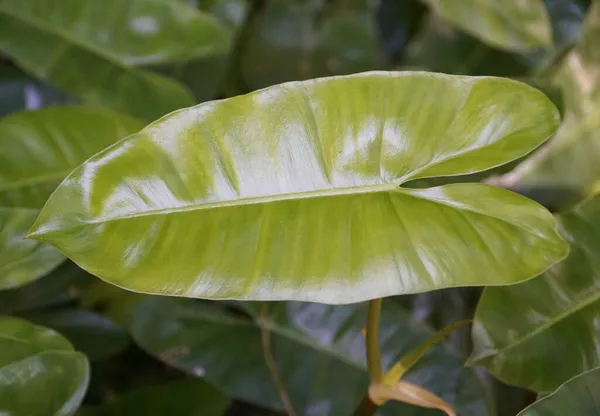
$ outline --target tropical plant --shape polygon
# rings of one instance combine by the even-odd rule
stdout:
[[[594,46],[599,37],[600,2],[583,0],[479,1],[253,0],[0,0],[0,413],[13,416],[80,415],[370,415],[529,416],[563,414],[600,415],[596,395],[600,357],[598,345],[600,212],[597,116],[600,58]]]

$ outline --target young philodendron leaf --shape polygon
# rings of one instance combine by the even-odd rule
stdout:
[[[368,393],[372,402],[380,406],[390,400],[394,400],[407,403],[426,408],[434,408],[442,410],[450,416],[456,416],[451,405],[435,394],[423,388],[401,380],[402,376],[414,366],[433,346],[441,341],[449,334],[453,331],[471,322],[470,320],[464,320],[449,325],[437,332],[400,360],[385,374],[381,383],[371,384]]]
[[[334,304],[349,303],[398,294],[415,293],[447,287],[512,284],[532,278],[566,256],[569,245],[557,234],[554,218],[543,207],[522,196],[483,184],[455,184],[426,189],[409,189],[400,185],[418,178],[460,175],[485,170],[527,154],[550,136],[559,122],[556,108],[541,92],[521,83],[501,78],[453,76],[418,72],[373,72],[284,84],[225,100],[210,102],[169,114],[135,135],[104,150],[74,170],[49,199],[28,236],[52,244],[92,274],[121,287],[140,292],[212,299],[301,300]]]
[[[522,411],[518,416],[557,416],[570,415],[593,416],[600,416],[600,368],[595,368],[572,378],[559,387],[556,391],[549,395],[542,398]]]
[[[394,400],[411,404],[420,407],[443,410],[449,416],[456,416],[456,414],[450,405],[438,396],[431,392],[413,384],[402,381],[399,381],[393,385],[383,384],[377,384],[369,386],[369,396],[375,404],[381,406],[390,400]]]
[[[550,392],[569,378],[600,365],[600,343],[596,327],[600,313],[600,264],[597,257],[600,252],[600,194],[581,204],[569,213],[557,215],[562,235],[571,243],[571,251],[567,259],[549,270],[541,276],[523,284],[499,288],[485,288],[477,307],[473,328],[473,352],[469,362],[474,365],[480,366],[508,384],[520,386],[538,392]]]
[[[48,273],[64,260],[64,256],[50,246],[24,239],[25,232],[30,228],[48,197],[69,172],[89,157],[120,139],[138,130],[143,124],[132,118],[104,109],[79,106],[63,106],[17,113],[0,119],[0,290],[15,288],[26,284]]]
[[[0,317],[0,415],[45,415],[68,416],[75,414],[84,397],[89,381],[89,365],[86,357],[82,353],[76,352],[68,341],[55,331],[39,326],[34,325],[24,320],[8,317]]]
[[[213,18],[181,3],[172,1],[136,0],[62,0],[58,2],[42,0],[0,0],[0,49],[12,58],[21,68],[63,90],[76,95],[85,101],[103,104],[128,113],[145,120],[152,120],[174,110],[194,103],[191,93],[184,87],[171,79],[139,68],[141,66],[148,66],[208,56],[228,50],[230,39],[223,27]]]

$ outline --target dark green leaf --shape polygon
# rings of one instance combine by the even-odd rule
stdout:
[[[194,59],[186,62],[181,62],[165,65],[155,68],[179,81],[188,87],[193,92],[197,102],[202,102],[216,98],[228,73],[228,66],[232,65],[234,60],[232,54],[233,44],[232,47],[217,54]],[[199,2],[198,7],[205,12],[209,12],[227,29],[229,39],[236,39],[239,34],[239,30],[246,17],[249,6],[247,0],[205,0]]]
[[[584,373],[571,379],[561,386],[552,394],[543,398],[526,409],[521,412],[518,416],[562,416],[567,415],[600,416],[600,368],[598,368]]]
[[[486,288],[478,305],[473,332],[475,347],[470,362],[475,365],[482,366],[507,383],[521,386],[536,391],[549,392],[574,375],[600,365],[600,342],[597,335],[596,327],[600,310],[600,244],[600,195],[577,208],[573,212],[558,216],[562,234],[571,244],[571,253],[567,259],[554,267],[542,276],[520,285],[498,288]]]
[[[229,399],[223,394],[205,381],[191,379],[172,382],[149,388],[137,390],[117,399],[114,403],[101,408],[87,409],[82,416],[164,416],[168,415],[179,416],[222,416],[229,405]]]
[[[84,353],[91,360],[101,360],[122,352],[129,344],[129,336],[124,328],[107,318],[89,310],[69,308],[54,310],[24,315],[26,319],[33,323],[54,329],[69,339],[76,349]]]
[[[80,302],[83,307],[89,308],[101,311],[103,315],[125,327],[129,327],[131,321],[134,308],[142,301],[149,297],[146,295],[129,291],[104,282],[99,279],[96,279],[87,289],[81,298]]]
[[[415,36],[408,45],[403,55],[402,63],[404,67],[415,69],[423,69],[431,71],[463,75],[484,75],[507,76],[521,75],[527,72],[527,67],[518,60],[516,56],[505,51],[501,51],[483,43],[477,39],[452,27],[437,16],[429,16]]]
[[[24,320],[7,317],[0,317],[0,414],[20,416],[64,416],[73,415],[83,400],[89,379],[89,367],[86,357],[73,349],[69,342],[55,331],[31,324]]]
[[[552,28],[554,48],[546,49],[541,48],[526,54],[520,55],[521,59],[531,67],[534,71],[539,72],[541,76],[548,71],[553,71],[555,66],[560,64],[566,53],[573,47],[580,37],[584,19],[590,0],[544,0],[545,4]]]
[[[107,146],[139,129],[139,121],[106,110],[73,106],[48,108],[32,112],[15,113],[0,120],[0,290],[14,288],[32,281],[48,273],[65,259],[59,252],[46,245],[23,239],[24,234],[34,221],[47,198],[68,173],[86,159]]]
[[[454,286],[511,284],[534,277],[565,256],[568,246],[557,234],[553,217],[538,204],[510,192],[481,184],[458,184],[426,189],[408,189],[399,186],[413,179],[475,173],[526,154],[552,134],[558,121],[556,109],[542,93],[523,84],[496,78],[473,78],[421,73],[372,72],[353,76],[329,78],[277,86],[251,94],[175,112],[91,158],[72,173],[49,200],[29,235],[54,245],[89,272],[121,287],[140,292],[202,298],[268,300],[288,299],[340,304],[403,293],[413,293]]]
[[[176,109],[194,104],[189,91],[170,79],[135,68],[142,65],[154,65],[175,61],[183,61],[220,52],[228,48],[227,34],[214,19],[182,4],[171,1],[133,0],[64,0],[60,2],[49,2],[45,0],[0,0],[0,49],[9,55],[26,71],[80,97],[85,101],[104,104],[147,120],[152,120]]]
[[[212,305],[193,300],[179,300],[172,298],[153,298],[141,305],[136,311],[132,332],[135,340],[145,349],[165,362],[191,374],[204,377],[229,395],[276,409],[283,407],[264,358],[264,334],[255,322],[260,322],[268,336],[273,359],[283,380],[283,385],[298,415],[350,415],[366,391],[368,383],[364,357],[364,341],[361,331],[365,322],[366,304],[333,307],[319,304],[293,303],[270,303],[267,311],[257,303],[244,305],[255,321],[244,319],[218,305]],[[463,368],[461,359],[442,344],[435,347],[407,373],[405,380],[429,389],[453,405],[461,416],[483,416],[492,414],[487,407],[484,390],[475,374]],[[390,301],[384,303],[382,315],[382,346],[384,366],[387,368],[431,336],[431,332],[420,324],[411,320],[407,313]],[[419,416],[436,414],[427,410],[400,403],[389,403],[380,414],[387,415]]]
[[[15,289],[0,291],[0,314],[18,314],[30,311],[68,303],[78,298],[86,287],[94,281],[98,280],[71,262],[67,260],[49,274],[28,284]]]
[[[5,68],[0,61],[0,118],[14,112],[25,110],[35,110],[47,105],[65,104],[74,102],[74,100],[66,95],[42,83],[36,81],[28,77],[12,67]]]
[[[247,84],[251,89],[255,89],[286,81],[299,80],[338,74],[347,74],[376,69],[380,60],[379,43],[375,23],[374,9],[366,5],[360,8],[333,10],[326,14],[324,0],[312,0],[301,2],[290,0],[269,3],[253,21],[249,31],[242,58],[242,73]]]

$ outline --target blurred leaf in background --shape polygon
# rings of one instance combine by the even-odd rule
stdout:
[[[283,409],[280,397],[282,387],[273,384],[273,376],[265,362],[264,342],[260,331],[268,331],[271,351],[282,378],[282,383],[298,415],[350,415],[366,391],[367,377],[364,355],[364,339],[361,333],[366,315],[366,305],[331,306],[316,304],[287,302],[270,304],[264,311],[259,303],[232,304],[235,310],[205,303],[201,301],[154,298],[142,303],[136,311],[133,326],[133,337],[143,348],[163,361],[193,375],[204,377],[230,396],[240,398],[275,409]],[[472,370],[463,368],[461,358],[447,347],[440,345],[432,348],[425,358],[410,370],[404,380],[428,388],[458,408],[457,412],[462,415],[492,415],[484,387]],[[405,311],[392,302],[386,302],[382,317],[382,345],[384,366],[389,367],[432,335],[431,330],[412,320]],[[429,415],[430,411],[399,403],[389,402],[382,411],[382,415]]]
[[[188,416],[223,416],[229,404],[228,398],[218,390],[204,381],[195,379],[188,379],[169,383],[149,388],[135,390],[119,399],[110,405],[96,409],[88,408],[81,412],[82,416],[163,416],[167,415]]]
[[[0,290],[9,289],[28,283],[46,274],[63,261],[64,257],[52,247],[22,238],[33,223],[43,205],[56,186],[64,179],[71,170],[96,152],[139,129],[141,123],[127,116],[122,116],[106,109],[77,106],[48,107],[37,111],[16,113],[0,119]]]
[[[0,413],[10,415],[73,415],[83,400],[89,380],[89,365],[85,355],[75,351],[69,342],[53,330],[31,324],[23,320],[9,317],[0,317]]]
[[[598,399],[600,396],[600,368],[596,368],[570,379],[551,394],[545,397],[521,412],[518,416],[542,416],[577,415],[595,416],[600,415],[600,403]]]
[[[523,51],[539,47],[550,47],[552,43],[552,37],[549,19],[542,0],[513,1],[499,2],[495,0],[465,0],[450,2],[442,0],[422,0],[431,7],[433,11],[461,29],[481,38],[486,43],[509,50]]]
[[[571,252],[568,258],[545,273],[540,277],[520,285],[485,289],[477,308],[473,333],[474,351],[469,362],[487,369],[500,380],[538,392],[550,392],[569,378],[600,365],[600,342],[598,338],[597,325],[600,308],[600,273],[598,253],[600,253],[600,195],[579,206],[570,213],[558,216],[562,234],[571,244]]]
[[[26,71],[93,104],[103,104],[149,121],[176,109],[193,104],[193,98],[188,90],[174,81],[140,68],[175,61],[183,61],[220,52],[228,47],[229,42],[225,31],[213,18],[177,2],[146,0],[110,0],[99,2],[92,0],[65,0],[57,3],[44,0],[3,0],[0,4],[0,48]]]

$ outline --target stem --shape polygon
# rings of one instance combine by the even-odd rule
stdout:
[[[261,310],[258,323],[260,328],[262,348],[267,367],[273,382],[284,407],[285,411],[288,416],[298,416],[286,389],[282,378],[279,372],[277,364],[275,360],[271,346],[271,342],[270,329],[268,325],[268,305],[265,301],[261,306]]]
[[[372,402],[367,393],[355,411],[353,415],[354,416],[369,416],[374,415],[377,410],[378,406],[376,405]]]
[[[380,383],[383,379],[383,374],[381,362],[379,339],[380,317],[382,298],[370,300],[369,305],[366,332],[366,346],[367,362],[371,380],[371,384]]]

